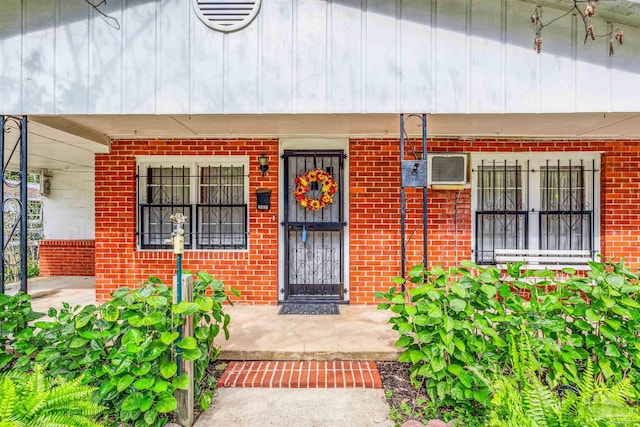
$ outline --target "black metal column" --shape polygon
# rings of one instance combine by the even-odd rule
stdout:
[[[423,191],[423,257],[423,264],[425,269],[427,269],[427,240],[428,222],[427,224],[428,216],[428,205],[427,201],[428,197],[428,193],[427,186],[423,186]],[[422,151],[424,160],[428,160],[427,141],[427,123],[426,114],[422,114]]]
[[[0,259],[0,294],[5,294],[5,289],[4,281],[5,273],[4,251],[5,245],[5,234],[4,221],[5,223],[4,212],[5,189],[4,180],[4,162],[5,140],[5,116],[0,116],[0,153],[2,153],[2,166],[1,171],[3,175],[0,183],[0,225],[2,228],[2,233],[0,241],[0,247],[2,251]]]
[[[406,264],[405,257],[406,259],[405,228],[405,218],[406,214],[405,201],[405,188],[402,182],[401,185],[401,253],[401,277],[405,278]],[[405,153],[405,121],[404,114],[400,114],[400,162],[404,161]],[[403,291],[404,289],[404,283],[403,285]]]
[[[423,248],[422,261],[426,270],[428,258],[427,256],[428,206],[428,197],[426,176],[429,171],[426,171],[427,159],[427,118],[426,114],[411,114],[407,116],[400,114],[400,163],[405,162],[405,151],[406,143],[408,142],[415,160],[412,160],[414,173],[419,163],[424,163],[424,182],[405,182],[404,170],[401,166],[401,269],[401,275],[405,278],[406,266],[406,246],[407,246],[405,226],[406,226],[406,200],[405,187],[421,187],[423,190],[422,211],[422,236],[423,240],[422,244]],[[408,137],[406,130],[406,122],[410,117],[415,117],[421,119],[422,137],[422,146],[421,157],[415,150]]]
[[[27,251],[28,247],[28,177],[27,154],[27,116],[18,117],[12,116],[0,116],[0,148],[2,164],[2,188],[0,192],[2,207],[0,215],[0,222],[2,226],[2,255],[0,271],[2,275],[0,287],[0,292],[5,293],[6,268],[8,261],[15,265],[15,260],[11,259],[10,255],[12,244],[16,238],[16,231],[19,226],[19,252],[20,290],[26,293],[28,289],[27,283],[28,255]],[[19,160],[18,170],[9,178],[10,165],[19,145],[20,149],[18,154]],[[7,195],[5,189],[10,187],[17,188],[19,184],[19,197]],[[11,224],[6,224],[7,220],[13,217],[17,218]],[[8,142],[10,137],[16,137],[12,145]],[[6,216],[7,213],[14,214]]]
[[[21,207],[20,218],[20,269],[21,284],[20,291],[27,293],[28,247],[28,176],[27,153],[27,116],[23,116],[21,120],[20,149],[20,176],[21,180],[20,193],[20,203]]]

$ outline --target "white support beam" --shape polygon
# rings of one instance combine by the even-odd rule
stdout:
[[[55,129],[85,140],[96,143],[110,149],[110,140],[108,136],[100,132],[72,121],[66,119],[59,116],[35,116],[29,116],[30,121]]]

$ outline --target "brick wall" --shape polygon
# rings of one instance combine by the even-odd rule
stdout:
[[[278,140],[255,139],[251,140],[125,140],[113,141],[110,154],[96,154],[96,295],[98,300],[105,300],[111,291],[122,286],[135,286],[151,276],[157,276],[168,284],[175,271],[175,255],[170,251],[137,251],[136,246],[136,155],[186,155],[213,156],[236,155],[249,156],[249,250],[229,251],[186,251],[183,260],[183,268],[196,272],[206,270],[229,286],[237,288],[242,294],[242,300],[254,303],[273,304],[277,303],[277,248],[278,222],[272,218],[278,213],[277,199],[272,198],[271,211],[256,211],[255,192],[256,187],[270,188],[277,194],[278,152]],[[269,173],[263,177],[259,171],[257,158],[263,151],[269,158]]]
[[[373,292],[389,286],[391,278],[400,274],[400,229],[399,216],[400,200],[399,153],[397,141],[389,140],[351,140],[348,160],[350,177],[349,186],[349,235],[350,269],[349,273],[350,289],[350,301],[357,304],[374,301]]]
[[[350,150],[351,185],[350,200],[351,301],[355,303],[377,303],[372,291],[389,289],[393,277],[400,275],[400,211],[399,142],[392,139],[352,139]],[[624,258],[633,268],[640,268],[640,205],[637,198],[640,193],[640,141],[599,141],[500,139],[463,139],[452,138],[428,140],[428,151],[473,152],[535,152],[558,151],[601,151],[601,206],[600,243],[602,255],[611,259]],[[472,213],[470,209],[471,190],[428,190],[428,265],[452,266],[463,260],[472,259]],[[406,232],[409,239],[407,250],[407,270],[413,265],[422,262],[422,189],[406,189]],[[415,147],[422,142],[413,141]]]
[[[96,282],[98,299],[104,299],[115,287],[137,284],[151,274],[168,281],[174,269],[174,256],[171,252],[137,251],[135,231],[135,155],[250,155],[250,200],[249,204],[250,232],[250,251],[189,251],[185,254],[184,267],[193,271],[206,270],[242,292],[244,301],[259,304],[276,304],[278,297],[278,222],[272,218],[278,213],[277,167],[278,141],[270,139],[247,140],[113,141],[111,154],[96,155]],[[375,303],[374,290],[387,290],[393,277],[400,274],[400,208],[399,143],[397,139],[357,139],[350,140],[349,159],[350,185],[349,230],[350,272],[350,303]],[[601,176],[601,246],[604,255],[613,258],[624,257],[632,266],[640,267],[640,205],[637,201],[640,184],[640,141],[547,141],[511,139],[452,139],[429,140],[429,151],[475,152],[598,151],[602,153]],[[470,209],[471,191],[428,190],[428,263],[449,266],[472,257],[471,248],[472,213]],[[407,189],[406,231],[411,238],[407,251],[407,268],[422,261],[422,189]],[[254,190],[259,186],[273,189],[271,211],[256,211]],[[262,177],[258,170],[257,158],[263,150],[271,158],[268,176]]]
[[[39,243],[39,262],[40,276],[93,276],[95,273],[95,240],[44,240]]]

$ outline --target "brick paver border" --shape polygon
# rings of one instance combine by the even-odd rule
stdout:
[[[272,388],[382,388],[382,383],[375,362],[371,361],[231,361],[218,382],[218,387],[249,387]]]

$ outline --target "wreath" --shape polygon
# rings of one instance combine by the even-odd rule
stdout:
[[[333,196],[338,191],[338,185],[332,176],[324,170],[320,169],[313,169],[302,175],[295,178],[296,187],[294,193],[299,205],[304,208],[311,211],[319,210],[328,205],[332,204],[334,200]],[[314,182],[319,182],[322,188],[322,195],[316,199],[308,195],[310,184]]]

